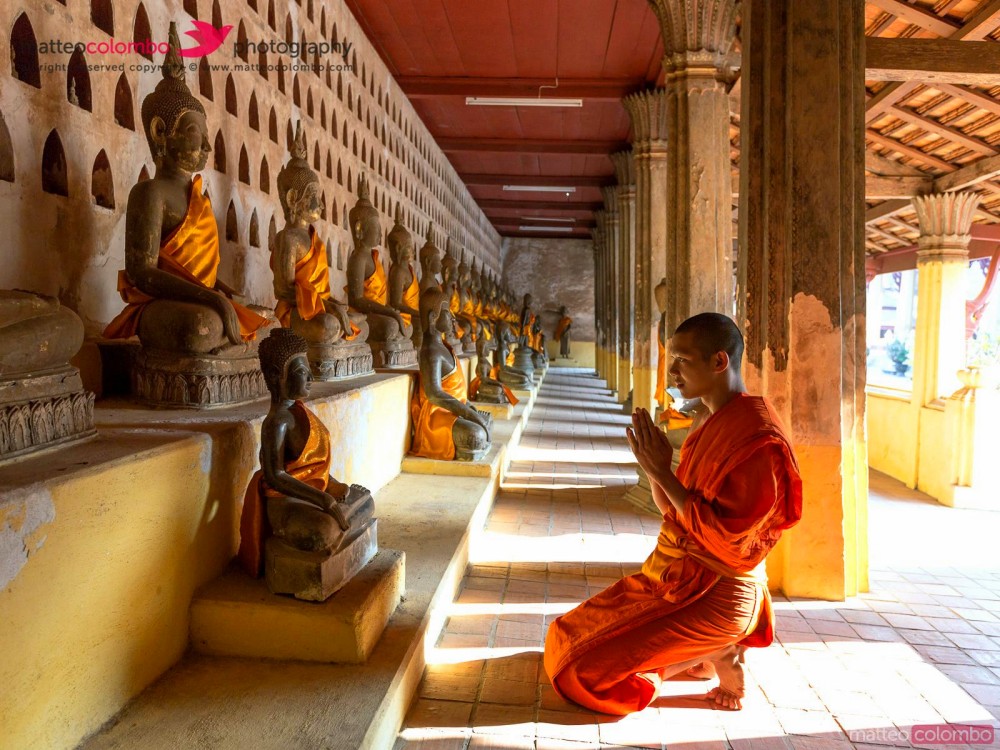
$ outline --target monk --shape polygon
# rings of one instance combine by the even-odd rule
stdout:
[[[769,401],[746,393],[740,370],[744,339],[735,324],[723,314],[702,313],[679,325],[671,342],[671,375],[684,398],[700,397],[711,414],[685,440],[677,473],[671,471],[672,446],[644,409],[636,410],[626,436],[639,464],[649,477],[655,503],[664,516],[657,544],[638,574],[628,576],[553,622],[546,637],[544,663],[555,690],[561,696],[596,711],[620,716],[642,710],[656,697],[660,680],[710,662],[720,682],[706,697],[718,707],[739,710],[744,693],[743,652],[747,646],[764,647],[773,642],[774,622],[763,561],[783,532],[801,519],[801,481],[791,444]]]

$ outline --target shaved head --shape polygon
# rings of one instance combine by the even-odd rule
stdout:
[[[741,366],[741,361],[744,350],[744,341],[742,333],[732,319],[720,313],[708,312],[689,317],[677,327],[674,334],[690,334],[696,348],[706,360],[717,352],[724,351],[728,354],[731,367],[738,372]]]

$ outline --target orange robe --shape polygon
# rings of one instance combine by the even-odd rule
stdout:
[[[464,336],[465,328],[458,322],[461,311],[461,307],[460,296],[457,288],[453,288],[452,294],[449,303],[449,309],[455,322],[456,336],[460,339]]]
[[[241,564],[249,574],[258,577],[263,574],[263,557],[264,543],[271,534],[266,505],[268,497],[282,497],[283,493],[271,489],[264,479],[262,470],[258,470],[253,476],[246,490],[240,524],[240,545],[238,555]],[[292,477],[323,491],[327,490],[331,460],[331,442],[329,432],[323,423],[299,400],[291,408],[299,425],[307,426],[308,434],[305,445],[300,455],[286,462],[285,469]]]
[[[471,339],[474,343],[477,339],[476,330],[476,318],[475,311],[471,296],[466,296],[466,300],[461,306],[461,315],[468,324],[468,327],[471,331]]]
[[[302,320],[309,320],[326,311],[325,303],[331,296],[329,281],[329,268],[325,245],[319,238],[314,228],[310,225],[309,230],[311,241],[309,251],[296,263],[294,282],[296,301],[295,305]],[[275,314],[282,326],[288,328],[291,324],[292,304],[280,299],[275,308]],[[360,331],[352,322],[350,335],[343,337],[347,340],[354,340]],[[272,255],[271,267],[273,272],[274,268]]]
[[[478,374],[469,386],[468,392],[470,400],[475,400],[481,381]],[[513,406],[517,405],[519,401],[508,386],[501,383],[501,387],[504,392],[509,403]],[[494,366],[491,370],[491,378],[496,380],[496,375],[492,374],[494,370],[498,370],[498,366]]]
[[[666,351],[663,342],[658,341],[657,346],[658,353],[657,366],[657,377],[655,389],[655,398],[658,405],[662,408],[665,406],[666,390]]]
[[[571,316],[563,316],[558,323],[555,332],[555,340],[561,340],[563,335],[570,326],[572,322]]]
[[[388,286],[387,277],[378,250],[374,248],[371,250],[375,268],[372,274],[365,280],[363,295],[368,300],[384,305],[388,305]]]
[[[684,514],[667,510],[655,548],[638,574],[628,576],[553,622],[546,637],[544,664],[558,694],[593,710],[618,715],[641,710],[656,697],[659,669],[706,656],[733,643],[763,648],[773,641],[774,620],[763,561],[784,531],[801,519],[802,483],[790,444],[771,405],[764,399],[743,394],[736,397],[689,435],[683,446],[677,477],[690,490]]]
[[[412,281],[410,285],[404,292],[402,301],[403,305],[419,310],[419,281],[411,263],[409,267],[412,277]],[[412,315],[407,313],[400,313],[400,315],[407,325],[411,324]]]
[[[218,228],[209,197],[202,194],[202,180],[200,175],[195,175],[191,182],[188,208],[183,220],[161,243],[158,259],[158,268],[204,288],[214,289],[220,260]],[[146,305],[156,299],[142,291],[133,284],[126,271],[122,269],[118,276],[118,290],[126,306],[105,328],[104,337],[117,339],[128,338],[137,334],[141,315]],[[244,306],[230,300],[238,318],[242,337],[245,341],[254,339],[258,330],[269,322]]]
[[[412,455],[441,460],[454,460],[456,453],[452,429],[458,418],[453,412],[432,403],[428,398],[418,375],[411,406],[411,415],[413,427],[413,437],[410,453]],[[445,343],[454,360],[454,368],[442,378],[441,387],[444,392],[465,404],[468,399],[468,390],[464,373],[453,350]]]

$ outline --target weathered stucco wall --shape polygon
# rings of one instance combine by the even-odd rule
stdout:
[[[594,292],[595,274],[592,240],[516,238],[504,238],[503,243],[503,281],[518,294],[529,293],[533,294],[535,311],[542,314],[542,326],[548,340],[552,340],[559,317],[555,312],[564,304],[573,320],[572,337],[573,342],[594,342],[596,337],[594,311]]]
[[[117,291],[117,273],[124,265],[124,226],[128,195],[142,171],[155,171],[140,119],[140,103],[160,80],[161,53],[150,61],[136,53],[82,54],[81,66],[114,66],[82,73],[67,70],[72,54],[42,46],[54,39],[67,44],[145,39],[144,25],[152,42],[166,42],[169,21],[176,21],[183,49],[189,46],[193,12],[203,21],[234,26],[222,46],[202,59],[211,65],[202,73],[189,67],[185,81],[206,109],[212,153],[203,175],[219,227],[222,261],[219,276],[256,304],[274,305],[269,264],[269,236],[285,225],[275,184],[296,122],[303,123],[310,164],[320,177],[325,213],[315,226],[328,248],[332,289],[341,291],[350,243],[347,212],[355,201],[359,174],[366,174],[386,232],[392,225],[395,205],[402,204],[405,224],[420,240],[433,220],[438,244],[443,249],[445,233],[495,271],[500,269],[500,238],[430,135],[342,0],[319,3],[257,3],[257,12],[243,0],[116,0],[32,3],[0,0],[4,47],[15,49],[19,71],[12,71],[7,54],[0,70],[0,225],[5,229],[0,289],[20,288],[56,296],[81,316],[91,338],[124,306]],[[270,51],[261,58],[252,48],[244,61],[233,50],[240,37],[254,43],[281,43],[288,39],[349,45],[346,61],[340,51],[294,58]],[[43,172],[65,186],[61,193],[43,190]],[[104,28],[93,23],[90,6],[106,8]],[[302,70],[277,71],[278,64],[304,66]],[[70,75],[74,81],[75,104],[68,97]],[[265,75],[257,71],[261,61],[271,68]]]

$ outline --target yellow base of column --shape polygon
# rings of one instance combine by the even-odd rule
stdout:
[[[656,369],[647,366],[633,366],[633,396],[632,403],[634,408],[645,408],[653,415],[657,406],[655,399]]]

